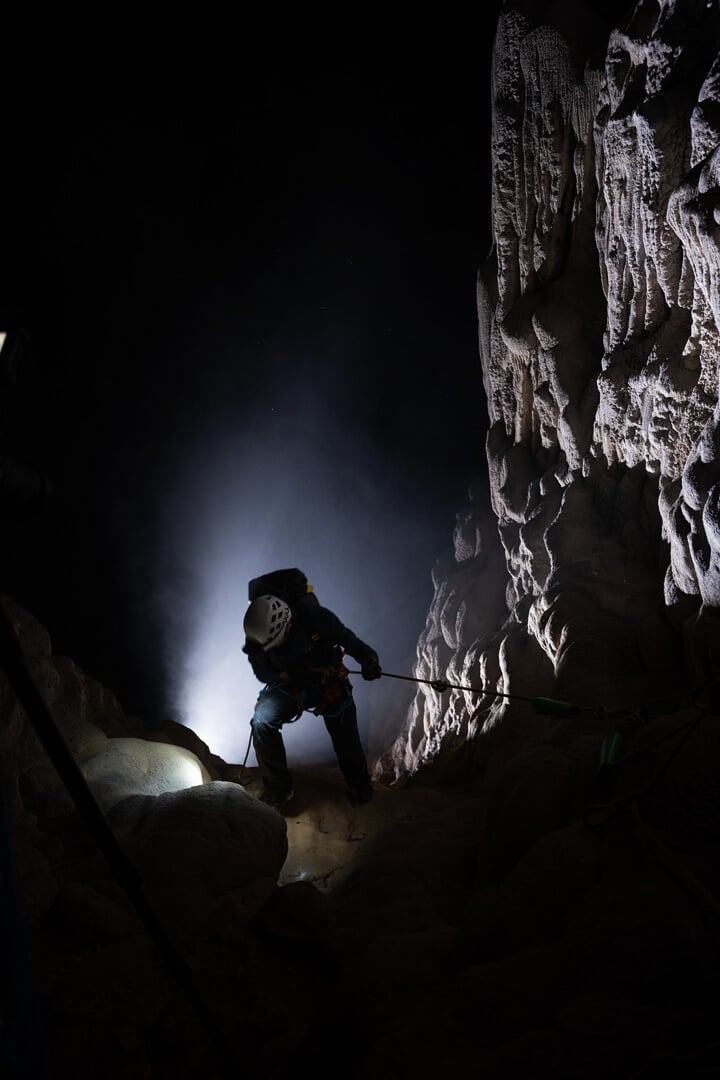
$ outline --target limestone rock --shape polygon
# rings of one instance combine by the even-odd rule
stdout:
[[[466,680],[491,679],[494,689],[510,695],[525,671],[536,693],[609,708],[643,700],[666,705],[718,670],[714,612],[720,608],[720,300],[720,208],[720,111],[716,8],[699,0],[664,0],[653,7],[638,3],[621,26],[613,27],[589,4],[578,19],[577,5],[504,5],[498,24],[493,73],[493,252],[478,276],[480,347],[490,424],[487,440],[490,496],[507,564],[507,609],[492,628],[479,625],[481,567],[471,564],[463,585],[477,632],[471,643],[442,612],[456,589],[456,567],[439,566],[418,669],[424,675],[462,671]],[[423,690],[412,707],[393,763],[399,774],[411,772],[437,754],[449,731],[467,734],[453,706]],[[517,652],[509,662],[507,644],[524,627],[548,662]],[[480,731],[496,724],[508,711],[500,702],[481,711]]]
[[[189,972],[195,999],[179,984],[79,820],[59,804],[52,764],[5,678],[0,678],[0,740],[23,911],[7,948],[7,997],[29,980],[18,944],[27,935],[53,1073],[110,1080],[238,1075],[274,1080],[306,1064],[317,1080],[347,1072],[356,1080],[421,1080],[441,1075],[591,1077],[711,1076],[717,1073],[716,1004],[720,876],[717,857],[718,665],[720,650],[718,147],[720,123],[718,7],[700,0],[639,2],[619,17],[616,4],[519,1],[502,5],[493,68],[493,250],[478,279],[479,340],[490,422],[486,446],[490,491],[478,481],[432,574],[435,594],[415,660],[420,686],[403,731],[378,757],[375,799],[361,808],[343,804],[342,784],[298,772],[298,803],[287,818],[257,802],[207,746],[168,725],[150,732],[67,660],[53,656],[47,633],[26,613],[7,603],[37,682],[105,805],[113,827]],[[579,710],[549,714],[536,709],[536,695],[563,697]],[[175,761],[198,770],[204,782],[180,790]],[[443,692],[433,680],[474,688]]]
[[[102,809],[107,812],[130,795],[159,795],[210,782],[210,776],[195,755],[183,748],[136,738],[113,738],[93,754],[79,759],[83,773]]]
[[[139,871],[144,887],[159,913],[184,936],[191,932],[201,936],[211,932],[218,937],[236,932],[232,924],[245,924],[273,892],[288,851],[285,819],[232,783],[216,781],[158,795],[134,795],[117,804],[107,817],[128,856]]]

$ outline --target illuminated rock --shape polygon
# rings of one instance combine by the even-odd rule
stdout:
[[[81,761],[82,771],[101,807],[107,811],[130,795],[160,795],[209,782],[211,777],[197,757],[184,748],[137,738],[112,738],[95,754]]]
[[[497,692],[445,691],[421,685],[405,732],[378,764],[399,782],[378,789],[371,804],[350,808],[341,782],[297,772],[298,814],[285,820],[227,779],[207,748],[170,726],[149,733],[67,660],[52,657],[46,633],[19,611],[13,613],[34,671],[74,750],[87,762],[112,763],[109,740],[176,740],[202,762],[212,781],[176,792],[128,795],[108,813],[190,971],[193,986],[216,1028],[213,1032],[172,979],[147,932],[78,822],[59,815],[53,768],[3,678],[0,740],[20,886],[53,1072],[76,1076],[284,1076],[305,1061],[320,1080],[342,1069],[363,1080],[381,1077],[715,1075],[717,1008],[707,989],[716,977],[718,716],[707,696],[661,713],[687,677],[701,683],[720,656],[718,472],[716,184],[718,11],[700,2],[638,4],[620,33],[599,22],[600,3],[572,3],[503,5],[494,80],[495,260],[483,268],[479,292],[480,340],[491,422],[487,443],[493,520],[484,510],[481,484],[459,516],[451,550],[434,568],[435,596],[418,650],[416,674]],[[536,712],[525,698],[550,693],[592,706],[565,721]],[[607,732],[623,724],[621,746],[640,737],[610,776],[597,767]],[[631,704],[659,698],[661,715],[599,709],[597,704]],[[225,1070],[218,1060],[218,1030],[228,1036],[238,1061]],[[273,881],[286,849],[286,828],[295,846],[281,888]],[[150,783],[136,760],[127,778]],[[532,25],[533,6],[554,25]],[[9,1001],[19,984],[8,962]]]
[[[448,566],[435,577],[435,596],[418,650],[417,676],[489,683],[503,693],[551,694],[601,708],[646,701],[667,705],[712,671],[719,643],[716,623],[720,600],[720,232],[720,86],[713,5],[666,0],[651,7],[639,3],[622,27],[613,29],[587,4],[580,24],[573,4],[557,5],[533,21],[532,7],[504,10],[499,22],[493,74],[493,255],[480,270],[478,294],[481,356],[490,423],[486,444],[492,504],[508,570],[507,607],[490,632],[471,618],[451,634],[437,632],[456,582],[457,568]],[[413,770],[477,726],[487,731],[507,712],[507,701],[451,701],[424,691],[418,695],[393,756],[397,776]],[[465,588],[483,614],[483,567],[472,564]]]

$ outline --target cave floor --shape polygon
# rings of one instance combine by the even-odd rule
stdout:
[[[374,797],[369,804],[355,805],[350,799],[341,774],[337,768],[314,770],[293,768],[293,799],[281,810],[287,824],[288,854],[278,879],[280,886],[299,881],[311,882],[319,891],[328,892],[338,883],[368,840],[396,824],[416,821],[445,804],[447,795],[431,788],[387,787],[374,781]],[[257,768],[246,768],[237,780],[255,798],[262,786]]]

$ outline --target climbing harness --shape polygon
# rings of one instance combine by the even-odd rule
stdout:
[[[296,716],[287,723],[295,723],[306,710],[316,715],[338,715],[344,710],[349,700],[348,670],[341,661],[339,664],[325,668],[314,668],[308,669],[315,675],[321,675],[319,688],[312,691],[313,705],[306,704],[311,697],[311,692],[303,689],[289,690],[285,683],[279,682],[267,685],[259,692],[258,701],[269,692],[279,692],[291,698],[296,703]],[[246,751],[239,770],[240,782],[243,778],[252,743],[252,726],[251,728]],[[333,706],[337,706],[335,714],[329,714],[328,710]]]
[[[323,715],[331,706],[340,705],[349,695],[349,685],[347,681],[349,671],[342,662],[338,664],[327,668],[319,669],[313,668],[309,670],[315,674],[320,676],[320,688],[313,695],[315,702],[308,710],[317,715]]]
[[[300,688],[289,689],[286,683],[279,681],[265,686],[258,695],[258,702],[268,693],[278,692],[292,699],[296,706],[296,715],[294,719],[286,722],[296,722],[305,710],[321,716],[329,707],[339,703],[348,696],[349,686],[347,682],[348,669],[341,663],[325,668],[309,668],[309,672],[318,679],[318,685],[308,690]]]

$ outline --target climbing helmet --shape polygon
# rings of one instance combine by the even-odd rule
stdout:
[[[252,601],[249,605],[244,618],[244,629],[246,637],[250,640],[258,644],[266,651],[275,647],[283,641],[291,618],[291,609],[281,598],[271,595],[263,595]]]

